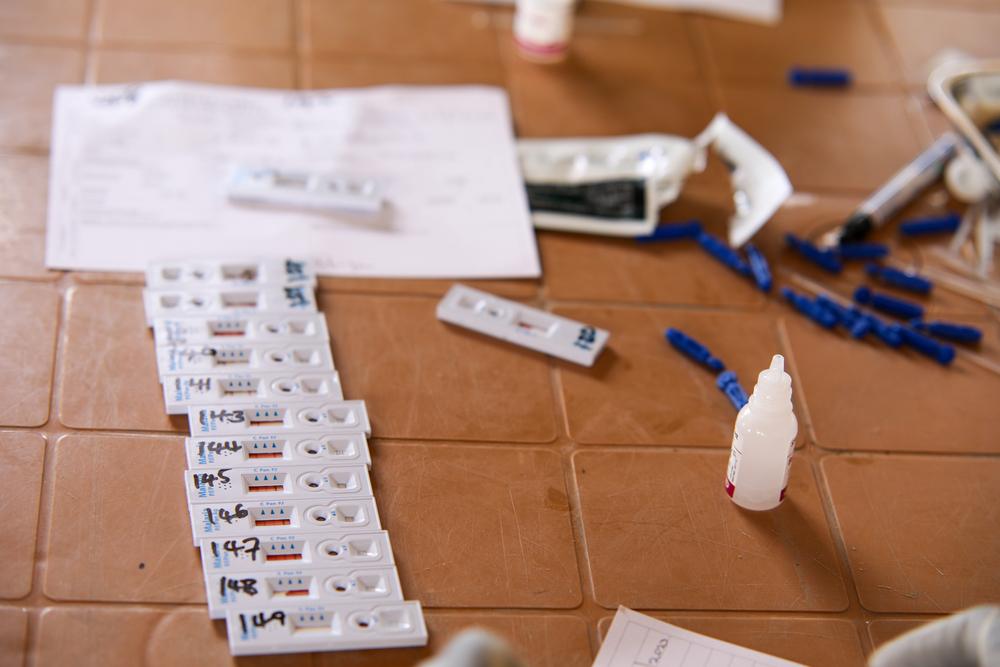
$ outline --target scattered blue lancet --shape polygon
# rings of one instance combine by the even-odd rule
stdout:
[[[976,344],[980,342],[982,338],[982,331],[975,327],[940,321],[924,322],[919,320],[915,320],[911,323],[911,327],[923,333],[929,334],[936,337],[956,342],[971,344]]]
[[[748,397],[745,391],[740,384],[735,372],[731,371],[723,371],[717,376],[716,385],[726,396],[738,412],[748,403]]]
[[[901,327],[901,337],[906,344],[943,365],[947,366],[952,362],[955,356],[955,350],[953,346],[939,342],[911,328],[905,327]]]
[[[928,217],[908,220],[900,224],[899,229],[900,233],[905,236],[919,236],[948,233],[953,233],[957,230],[961,223],[961,218],[956,212],[942,216]]]
[[[731,248],[722,240],[703,231],[698,237],[698,241],[702,248],[712,256],[725,265],[731,268],[746,277],[753,277],[752,272],[748,264],[740,257],[738,253]]]
[[[860,304],[867,305],[881,312],[907,320],[923,318],[924,310],[922,306],[905,300],[874,292],[864,285],[856,289],[854,293],[854,300]]]
[[[842,271],[843,265],[835,252],[830,250],[822,250],[810,242],[791,233],[787,233],[785,239],[787,244],[805,258],[818,266],[831,273],[837,274]]]
[[[773,278],[766,258],[760,250],[753,244],[748,242],[744,247],[753,277],[758,287],[764,292],[770,292],[773,284]]]
[[[837,322],[837,316],[828,310],[822,307],[804,295],[799,294],[784,286],[781,290],[782,296],[798,311],[824,328],[829,329],[833,328]]]
[[[836,251],[841,260],[868,260],[881,259],[889,255],[889,247],[885,244],[873,243],[848,243],[836,246]]]
[[[722,372],[725,368],[724,362],[712,355],[708,348],[683,332],[674,328],[668,328],[665,332],[665,337],[672,346],[696,362],[705,366],[715,372]]]
[[[636,242],[641,244],[658,242],[662,242],[685,239],[696,239],[702,231],[702,225],[700,221],[695,219],[684,222],[661,224],[649,235],[636,237]]]
[[[880,266],[871,262],[866,267],[866,271],[869,276],[887,284],[919,294],[926,295],[930,293],[933,287],[933,282],[916,274],[889,267]]]
[[[789,69],[787,79],[790,86],[797,87],[843,88],[851,86],[853,76],[849,70],[842,68],[826,68],[800,67],[796,66]]]

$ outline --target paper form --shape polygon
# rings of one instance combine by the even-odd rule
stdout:
[[[442,87],[388,87],[317,91],[277,91],[173,82],[131,85],[59,87],[55,100],[46,263],[51,268],[138,272],[153,260],[280,255],[312,257],[322,275],[445,278],[470,277],[538,277],[540,265],[515,149],[508,100],[503,89],[480,86]],[[326,174],[376,182],[387,203],[379,214],[333,213],[236,204],[227,197],[227,180],[237,166]]]
[[[795,663],[692,632],[652,618],[620,606],[592,667],[802,667],[799,663]]]

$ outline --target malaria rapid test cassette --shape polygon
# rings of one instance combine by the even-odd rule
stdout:
[[[312,433],[277,435],[257,435],[242,437],[192,437],[185,440],[188,468],[237,467],[251,467],[268,463],[275,465],[312,465],[317,464],[338,465],[363,464],[371,468],[371,457],[367,440],[362,433],[351,433],[340,435],[327,435]]]
[[[408,601],[393,603],[360,603],[336,605],[291,605],[274,608],[251,608],[226,611],[227,631],[231,653],[235,656],[302,652],[424,646],[428,639],[420,602]]]
[[[280,286],[248,287],[207,287],[190,290],[182,289],[157,290],[146,288],[143,293],[147,325],[151,327],[156,319],[175,316],[218,315],[240,316],[249,315],[316,313],[317,309],[315,295],[311,286]]]
[[[331,371],[323,373],[286,374],[280,373],[235,373],[223,375],[187,375],[165,376],[162,384],[167,415],[186,414],[191,406],[239,404],[248,400],[266,402],[283,402],[296,403],[304,401],[326,400],[339,401],[344,399],[338,372]]]
[[[153,323],[154,339],[158,347],[185,345],[244,344],[329,345],[329,333],[325,318],[321,313],[304,313],[292,315],[256,315],[252,316],[224,315],[177,317],[163,317],[155,319]]]
[[[170,289],[179,288],[192,289],[202,287],[238,287],[272,285],[306,285],[312,287],[316,286],[316,276],[308,261],[288,258],[283,259],[272,258],[245,261],[205,260],[164,261],[151,263],[146,270],[146,286],[155,289]]]
[[[373,497],[329,498],[255,501],[254,500],[209,502],[188,505],[194,541],[196,547],[200,539],[241,535],[267,536],[293,532],[307,534],[337,530],[365,531],[381,529],[380,520]]]
[[[304,433],[342,434],[360,432],[370,436],[371,429],[364,401],[340,401],[336,402],[284,405],[275,403],[201,406],[189,408],[188,414],[191,437],[210,436],[246,436],[259,434]]]
[[[240,573],[206,574],[205,581],[209,618],[224,619],[226,611],[297,604],[329,605],[350,603],[399,602],[403,601],[397,569],[393,566],[350,569],[346,568],[325,568],[312,570],[292,569],[268,573],[254,571]]]
[[[326,342],[320,344],[300,345],[197,344],[158,347],[156,352],[158,372],[162,383],[164,376],[183,374],[210,374],[260,372],[310,372],[335,370],[329,346]]]
[[[394,558],[387,531],[365,532],[288,533],[268,536],[242,535],[204,539],[198,542],[204,574],[256,571],[272,572],[290,569],[310,569],[330,567],[394,566]]]
[[[308,172],[286,171],[270,168],[239,167],[232,172],[228,185],[228,195],[231,200],[238,203],[320,211],[334,213],[342,211],[351,211],[370,214],[377,213],[383,207],[383,200],[376,182],[370,179],[354,179]]]
[[[254,500],[281,500],[323,498],[371,497],[372,489],[366,466],[263,466],[248,468],[226,468],[185,470],[188,504]]]
[[[607,331],[508,300],[461,285],[454,285],[436,307],[438,319],[584,366],[591,366],[607,342],[609,335]]]

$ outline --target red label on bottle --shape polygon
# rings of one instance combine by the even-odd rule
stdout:
[[[725,484],[727,495],[732,498],[735,490],[735,485],[731,481],[727,479]]]

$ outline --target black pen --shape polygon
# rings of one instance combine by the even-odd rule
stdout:
[[[873,229],[881,226],[940,177],[946,165],[956,153],[961,141],[955,133],[947,132],[897,173],[855,210],[843,225],[824,237],[821,243],[825,246],[862,241]]]

